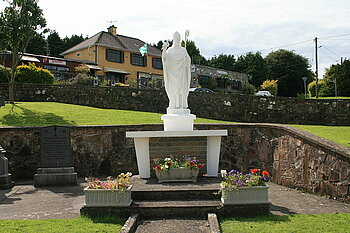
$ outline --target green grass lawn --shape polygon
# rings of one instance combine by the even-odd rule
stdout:
[[[84,106],[50,102],[21,102],[13,106],[9,104],[0,108],[0,126],[18,126],[41,125],[103,125],[126,124],[137,124],[162,123],[160,118],[163,114],[144,112],[109,109],[103,109]],[[222,121],[211,120],[199,118],[194,122],[199,123],[211,123],[224,122]]]
[[[350,99],[350,97],[339,96],[337,97],[319,97],[319,99]],[[309,99],[316,99],[316,97],[309,97]]]
[[[35,220],[0,220],[0,232],[8,233],[17,232],[35,233],[38,232],[57,232],[61,233],[66,232],[80,232],[84,233],[95,232],[119,232],[123,225],[124,225],[125,219],[118,218],[114,217],[107,217],[95,218],[79,217],[74,219],[57,219]]]
[[[288,233],[292,232],[301,233],[307,232],[309,233],[313,232],[317,233],[324,232],[339,232],[343,233],[350,232],[350,214],[322,214],[318,215],[296,215],[280,216],[272,215],[264,217],[250,218],[245,218],[229,219],[221,221],[221,225],[223,233],[233,232],[235,233],[262,232],[266,233],[275,232],[281,233],[284,232]]]
[[[84,106],[50,102],[22,102],[15,105],[8,104],[5,106],[0,108],[0,126],[19,126],[42,125],[103,125],[126,124],[137,124],[162,123],[160,118],[162,114],[145,112],[108,109],[103,109]],[[302,125],[290,125],[292,126],[315,134],[325,138],[329,139],[346,146],[350,146],[350,126],[324,126]],[[194,121],[197,123],[227,123],[229,122],[199,118],[198,118]]]

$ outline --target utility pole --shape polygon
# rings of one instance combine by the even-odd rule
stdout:
[[[314,42],[315,40],[315,55],[316,71],[315,70],[316,78],[316,83],[315,88],[316,86],[315,90],[316,88],[316,99],[318,99],[318,52],[317,39],[319,38],[315,37]]]

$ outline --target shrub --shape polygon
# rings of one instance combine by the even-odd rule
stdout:
[[[261,86],[260,85],[261,90],[269,91],[272,95],[277,96],[278,90],[278,80],[265,80]]]
[[[51,72],[46,69],[39,67],[38,67],[33,63],[28,64],[30,65],[22,65],[17,67],[16,70],[16,81],[22,83],[39,83],[52,84],[54,81],[54,76]]]
[[[1,65],[0,66],[0,83],[7,83],[9,81],[10,75],[10,69]]]
[[[75,72],[79,73],[88,74],[90,72],[90,68],[83,64],[80,65],[76,67],[75,68]]]
[[[318,92],[319,96],[334,96],[335,94],[334,88],[334,83],[327,82],[324,80],[319,80],[318,83]],[[312,81],[308,86],[308,90],[310,95],[312,96],[316,96],[316,81]]]
[[[74,85],[93,85],[93,81],[95,78],[86,74],[82,73],[78,73],[80,74],[77,74],[73,81],[71,83]]]
[[[245,94],[255,94],[256,90],[255,86],[249,83],[245,83],[242,88],[242,93]]]

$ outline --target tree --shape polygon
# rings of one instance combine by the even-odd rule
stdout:
[[[350,96],[350,62],[349,60],[345,60],[342,64],[331,65],[331,67],[327,69],[323,78],[327,81],[328,86],[333,87],[333,94],[334,92],[334,84],[329,83],[333,81],[336,81],[337,87],[337,95],[342,96]]]
[[[49,55],[51,56],[58,57],[60,53],[64,51],[64,45],[62,40],[59,35],[56,31],[52,31],[48,36],[47,41],[49,49]]]
[[[221,55],[217,56],[216,55],[208,61],[208,65],[212,67],[219,68],[217,69],[222,69],[234,71],[235,69],[235,60],[234,55],[219,54]]]
[[[303,82],[302,77],[311,77],[312,73],[309,69],[310,65],[309,64],[308,59],[291,51],[281,49],[274,52],[269,53],[265,58],[269,69],[269,79],[278,80],[278,95],[283,96],[296,97],[298,93],[303,93],[304,91]]]
[[[276,80],[265,80],[260,87],[262,91],[263,90],[268,91],[273,95],[276,96],[278,93],[278,81]]]
[[[44,37],[43,33],[40,33],[36,32],[32,39],[30,41],[26,50],[27,53],[42,55],[46,55],[47,53],[47,42],[45,38]]]
[[[66,36],[62,41],[63,44],[62,49],[60,52],[61,53],[67,50],[80,43],[86,39],[88,38],[85,38],[81,35],[75,35],[75,34],[70,37],[68,37]]]
[[[238,72],[249,74],[250,74],[252,78],[248,81],[256,87],[259,87],[263,82],[265,80],[269,77],[268,67],[266,62],[259,52],[255,53],[250,52],[246,54],[238,57],[236,62],[235,63],[234,70]]]
[[[7,2],[8,4],[0,15],[0,33],[1,37],[2,49],[11,51],[12,56],[12,60],[11,75],[9,82],[9,97],[10,103],[14,104],[14,87],[16,68],[31,39],[35,36],[36,31],[43,29],[46,25],[46,20],[44,19],[42,10],[39,7],[36,0],[8,0]]]
[[[191,63],[193,64],[202,65],[207,65],[207,61],[200,53],[199,47],[198,49],[194,41],[187,41],[186,48],[187,51],[191,59]],[[186,45],[185,44],[183,40],[182,42],[182,46]]]

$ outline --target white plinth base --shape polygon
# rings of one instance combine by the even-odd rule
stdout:
[[[161,118],[164,124],[164,131],[193,131],[193,127],[194,121],[196,118],[196,116],[192,114],[166,114],[161,116]]]
[[[227,130],[196,130],[192,131],[142,131],[126,132],[126,138],[134,138],[136,153],[138,167],[140,178],[150,178],[150,167],[149,144],[149,138],[156,137],[203,137],[203,136],[207,137],[207,175],[211,177],[217,177],[219,170],[219,160],[221,140],[221,136],[227,136],[228,134]]]

